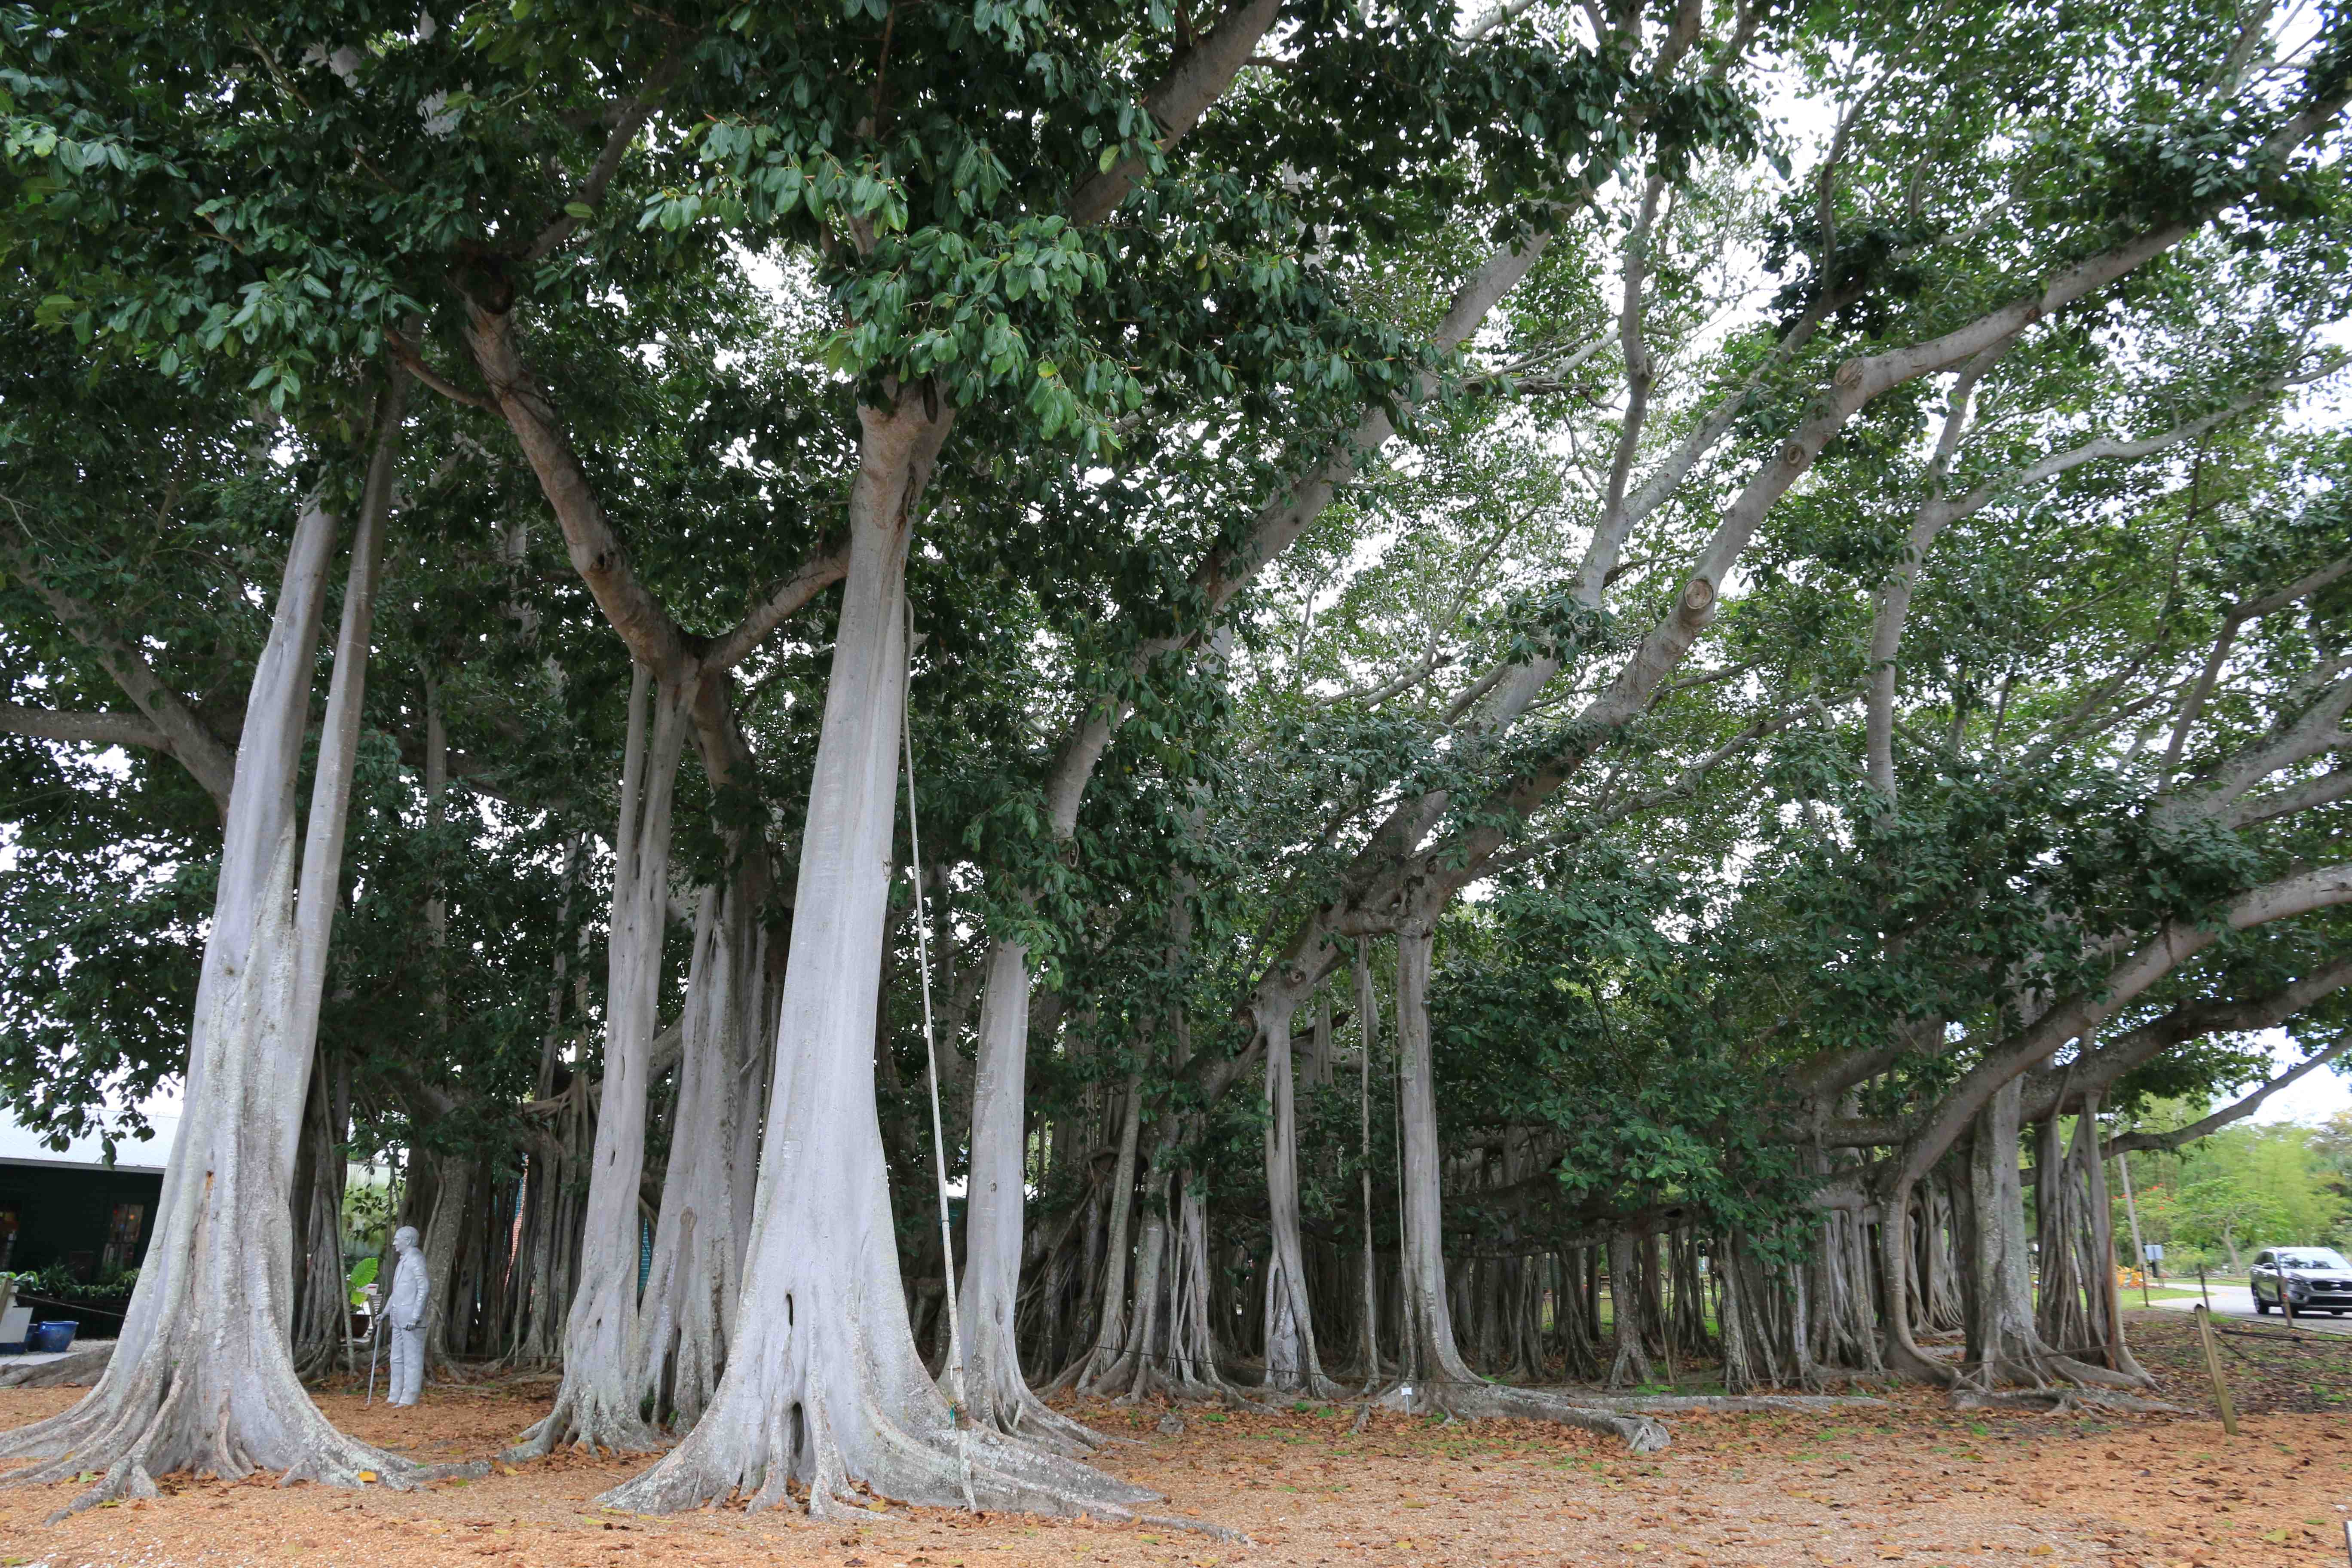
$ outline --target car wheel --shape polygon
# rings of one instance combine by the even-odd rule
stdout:
[[[2272,1305],[2257,1293],[2254,1294],[2254,1305],[2258,1315],[2268,1315],[2272,1310]]]

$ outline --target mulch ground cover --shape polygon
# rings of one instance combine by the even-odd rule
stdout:
[[[2266,1345],[2282,1362],[2277,1382],[2248,1380],[2242,1435],[2231,1440],[2207,1415],[2134,1416],[1958,1412],[1927,1389],[1893,1389],[1883,1403],[1826,1414],[1677,1416],[1670,1450],[1638,1459],[1600,1436],[1529,1423],[1440,1424],[1381,1414],[1358,1434],[1352,1406],[1181,1411],[1181,1431],[1161,1431],[1162,1409],[1084,1405],[1074,1413],[1125,1441],[1105,1450],[1106,1467],[1164,1493],[1168,1510],[1244,1534],[1245,1543],[1158,1527],[884,1507],[868,1524],[826,1526],[729,1507],[657,1520],[602,1510],[594,1498],[648,1461],[568,1454],[476,1480],[403,1492],[164,1479],[163,1496],[45,1523],[76,1488],[0,1489],[0,1563],[59,1568],[283,1563],[604,1568],[640,1563],[883,1568],[1018,1568],[1022,1565],[1475,1564],[1506,1568],[1723,1564],[1802,1568],[2318,1568],[2341,1563],[2352,1482],[2352,1428],[2294,1401],[2335,1383]],[[490,1458],[546,1407],[554,1385],[542,1378],[434,1387],[418,1408],[396,1412],[340,1388],[320,1395],[329,1417],[357,1436],[425,1459]],[[2182,1372],[2166,1324],[2134,1325],[2137,1344],[2175,1402],[2196,1403],[2205,1373]],[[0,1390],[0,1427],[65,1407],[75,1390]]]

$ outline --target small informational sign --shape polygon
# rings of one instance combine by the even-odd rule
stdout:
[[[2164,1245],[2156,1243],[2144,1244],[2144,1260],[2150,1262],[2160,1262],[2165,1255]]]

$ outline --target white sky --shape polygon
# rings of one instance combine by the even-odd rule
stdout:
[[[2352,1109],[2352,1086],[2336,1068],[2330,1067],[2306,1076],[2268,1099],[2250,1120],[2258,1123],[2301,1122],[2315,1123]],[[2283,1071],[2292,1067],[2296,1058],[2283,1031],[2269,1031],[2275,1070]]]

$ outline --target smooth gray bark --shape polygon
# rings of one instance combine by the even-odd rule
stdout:
[[[1285,1392],[1305,1391],[1319,1398],[1336,1396],[1340,1391],[1323,1373],[1317,1347],[1305,1263],[1299,1200],[1291,1016],[1286,1009],[1262,1014],[1257,1024],[1265,1039],[1266,1121],[1264,1134],[1264,1158],[1269,1211],[1270,1247],[1263,1265],[1268,1270],[1265,1312],[1265,1387]]]
[[[265,1468],[296,1478],[356,1485],[362,1468],[393,1484],[408,1484],[421,1468],[343,1436],[326,1421],[298,1382],[291,1354],[291,1180],[315,1051],[316,1015],[340,866],[341,816],[348,793],[376,553],[402,414],[398,381],[378,401],[372,467],[329,706],[331,721],[311,800],[311,863],[300,869],[301,887],[326,892],[298,912],[296,789],[313,685],[313,657],[337,521],[314,501],[298,521],[270,629],[251,685],[226,817],[218,885],[191,1033],[181,1131],[166,1172],[151,1246],[114,1353],[95,1388],[71,1409],[0,1437],[0,1454],[47,1458],[10,1474],[12,1484],[37,1484],[97,1470],[100,1477],[65,1512],[126,1497],[154,1497],[153,1476],[176,1469],[235,1479]]]
[[[1355,943],[1352,976],[1361,1054],[1360,1068],[1360,1173],[1364,1235],[1361,1277],[1362,1296],[1358,1357],[1368,1390],[1378,1382],[1381,1369],[1378,1328],[1378,1283],[1371,1167],[1370,1081],[1378,1018],[1377,997],[1370,965],[1368,939],[1359,937]]]
[[[837,1512],[853,1480],[896,1498],[929,1504],[1119,1511],[1150,1494],[985,1429],[959,1427],[922,1363],[908,1321],[884,1164],[873,1059],[906,675],[904,577],[912,516],[947,428],[910,392],[891,407],[861,407],[863,438],[848,512],[850,554],[803,836],[771,1098],[736,1340],[710,1407],[688,1438],[651,1470],[607,1494],[606,1501],[638,1511],[668,1512],[748,1490],[759,1509],[784,1503],[790,1481],[803,1482],[814,1515]]]
[[[675,783],[688,724],[683,692],[659,685],[643,665],[635,666],[614,859],[602,1086],[575,1293],[565,1325],[563,1380],[551,1412],[521,1435],[512,1457],[533,1458],[567,1445],[594,1450],[645,1451],[660,1446],[660,1436],[640,1415],[638,1274],[647,1080],[658,998]]]
[[[1638,1454],[1667,1447],[1667,1431],[1652,1418],[1597,1408],[1553,1395],[1489,1383],[1470,1370],[1457,1348],[1447,1295],[1443,1244],[1442,1151],[1439,1145],[1428,1003],[1434,934],[1426,927],[1408,925],[1397,937],[1397,1044],[1400,1061],[1403,1147],[1404,1224],[1402,1246],[1403,1289],[1400,1382],[1382,1398],[1410,1412],[1442,1411],[1462,1417],[1503,1416],[1557,1420],[1620,1436]]]
[[[757,1036],[766,1014],[762,992],[764,934],[757,930],[740,881],[702,890],[686,995],[677,1092],[651,1264],[641,1306],[644,1321],[636,1381],[642,1396],[677,1430],[689,1429],[709,1403],[725,1364],[740,1294],[744,1237],[738,1225],[756,1163],[756,1144],[746,1159],[742,1123],[756,1121],[756,1077],[763,1064]]]

